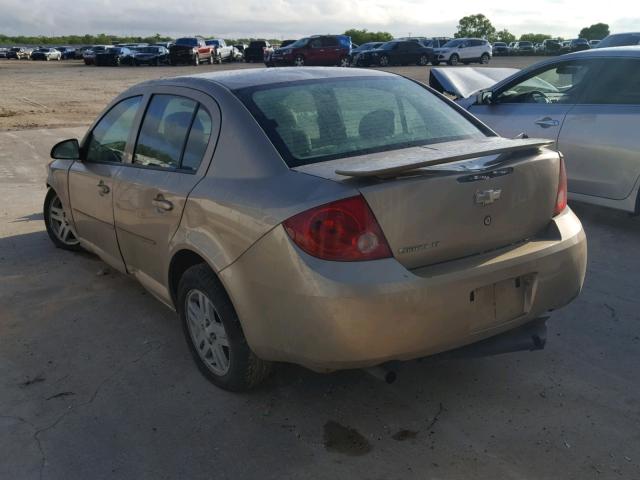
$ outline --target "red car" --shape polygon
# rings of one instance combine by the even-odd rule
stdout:
[[[303,66],[307,65],[330,66],[335,65],[344,66],[348,66],[352,47],[351,38],[344,35],[319,35],[303,38],[287,46],[275,50],[270,57],[270,61],[274,66],[287,65]]]

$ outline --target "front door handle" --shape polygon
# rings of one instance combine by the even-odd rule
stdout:
[[[173,204],[169,201],[164,198],[162,194],[158,194],[152,201],[152,203],[157,209],[165,211],[169,211],[173,209]]]
[[[533,122],[537,125],[543,128],[548,128],[552,127],[559,126],[560,122],[557,120],[553,119],[550,117],[545,117]]]
[[[110,192],[110,188],[109,186],[105,184],[103,180],[100,180],[97,186],[99,188],[99,192],[98,192],[100,196],[103,196],[109,193]]]

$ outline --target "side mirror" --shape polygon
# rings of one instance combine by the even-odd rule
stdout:
[[[493,102],[493,92],[491,91],[482,91],[477,94],[475,103],[478,105],[485,105],[492,104]]]
[[[68,139],[55,144],[51,150],[50,156],[54,159],[67,160],[80,160],[80,148],[79,143],[77,139]]]

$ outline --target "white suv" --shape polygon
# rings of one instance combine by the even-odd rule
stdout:
[[[432,62],[433,65],[438,65],[442,62],[446,62],[450,65],[456,65],[460,62],[466,64],[474,62],[476,63],[487,64],[492,56],[492,46],[487,40],[475,38],[460,38],[449,41],[441,48],[434,50],[434,59]]]

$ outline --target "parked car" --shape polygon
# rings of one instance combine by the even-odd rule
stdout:
[[[492,52],[494,56],[505,56],[509,54],[509,48],[505,42],[494,42],[492,45]]]
[[[515,44],[514,49],[513,47],[514,54],[521,55],[532,55],[534,52],[534,47],[532,42],[526,41],[520,41]]]
[[[640,214],[640,138],[637,134],[640,111],[640,47],[620,47],[611,49],[595,49],[564,55],[535,64],[521,71],[505,69],[496,72],[492,80],[485,76],[483,85],[480,77],[472,72],[459,72],[455,78],[449,78],[446,70],[431,72],[430,85],[459,97],[459,103],[503,136],[512,137],[523,132],[529,136],[546,138],[554,142],[553,147],[561,151],[567,164],[569,197],[580,201],[618,209],[633,213]],[[499,69],[482,69],[483,76],[490,70]]]
[[[141,47],[133,50],[131,55],[127,60],[129,64],[137,66],[142,65],[152,65],[157,66],[164,65],[168,65],[170,61],[169,56],[169,51],[166,47],[160,46],[148,46],[146,47]]]
[[[492,56],[492,48],[487,40],[475,38],[461,38],[452,40],[439,49],[434,49],[434,57],[432,64],[437,66],[440,62],[446,62],[450,65],[456,65],[461,62],[465,64],[474,63],[488,64]]]
[[[245,49],[248,48],[248,44],[235,44],[234,47],[235,48],[244,55]]]
[[[329,66],[336,65],[343,66],[348,66],[351,52],[351,41],[350,37],[343,35],[317,35],[303,38],[285,47],[274,50],[269,57],[271,63],[275,66],[291,65],[300,66]]]
[[[561,47],[561,43],[559,40],[551,39],[544,39],[541,45],[541,53],[548,55],[556,55],[560,53]]]
[[[434,48],[426,47],[419,42],[407,40],[401,41],[394,40],[383,44],[379,48],[362,52],[359,56],[359,62],[361,66],[376,65],[384,67],[391,65],[406,65],[410,64],[423,65],[427,65],[430,61],[434,62]]]
[[[640,45],[640,32],[632,32],[626,33],[613,34],[606,37],[599,43],[597,45],[595,48],[604,48],[622,46],[629,46]]]
[[[249,63],[260,62],[264,62],[265,55],[268,55],[273,50],[269,42],[262,40],[257,40],[249,42],[249,46],[244,49],[244,57],[245,61]]]
[[[166,48],[168,50],[172,44],[174,42],[156,42],[149,46],[157,46]]]
[[[213,65],[214,57],[215,48],[206,44],[202,37],[183,37],[176,40],[169,48],[171,65],[189,64],[198,66],[201,63],[206,62]]]
[[[3,47],[0,47],[0,58],[6,58],[7,56],[8,49]]]
[[[65,46],[61,46],[59,47],[55,47],[55,49],[62,53],[62,60],[73,59],[75,59],[75,55],[76,49],[72,47]]]
[[[574,39],[566,41],[563,45],[561,51],[564,53],[570,53],[590,49],[589,43],[586,39],[582,39]]]
[[[104,50],[96,52],[94,62],[96,66],[118,66],[122,64],[132,64],[133,51],[129,48],[125,47],[109,47]]]
[[[91,47],[91,49],[85,50],[83,54],[83,60],[86,65],[95,65],[95,58],[98,53],[102,53],[106,51],[109,46],[101,45],[96,45]]]
[[[42,60],[46,61],[55,60],[60,61],[62,58],[62,53],[58,50],[54,48],[44,47],[36,49],[32,52],[31,57],[32,60]]]
[[[89,50],[91,50],[93,46],[81,46],[83,47],[76,48],[74,53],[75,55],[75,59],[77,59],[82,60],[84,57],[84,53]]]
[[[11,47],[7,53],[6,58],[11,59],[15,59],[22,60],[27,59],[31,59],[32,49],[24,47]]]
[[[235,60],[233,49],[233,47],[226,45],[225,39],[210,39],[205,41],[205,44],[213,48],[213,58],[214,62],[219,64],[225,61],[231,62]]]
[[[510,42],[508,46],[509,55],[513,55],[516,54],[515,49],[515,45],[516,47],[517,42]]]
[[[271,67],[275,66],[271,59],[271,57],[274,51],[280,48],[284,48],[289,46],[296,42],[296,40],[283,40],[279,47],[265,50],[263,57],[264,58],[264,62],[267,67]]]
[[[369,64],[364,64],[360,59],[360,55],[365,52],[370,51],[377,49],[382,46],[386,42],[368,42],[351,49],[351,53],[349,57],[349,64],[352,66],[369,66]]]
[[[448,100],[416,82],[385,72],[335,68],[309,69],[239,70],[145,82],[123,92],[98,118],[81,143],[71,139],[53,146],[44,205],[45,226],[55,246],[68,249],[87,248],[121,273],[128,272],[163,302],[178,312],[192,356],[203,374],[222,389],[246,390],[267,377],[273,361],[295,363],[320,371],[365,367],[396,360],[417,358],[484,341],[474,352],[495,353],[543,348],[545,340],[545,321],[551,311],[566,305],[580,293],[586,269],[586,239],[580,222],[567,205],[562,156],[544,147],[547,140],[502,138]]]

